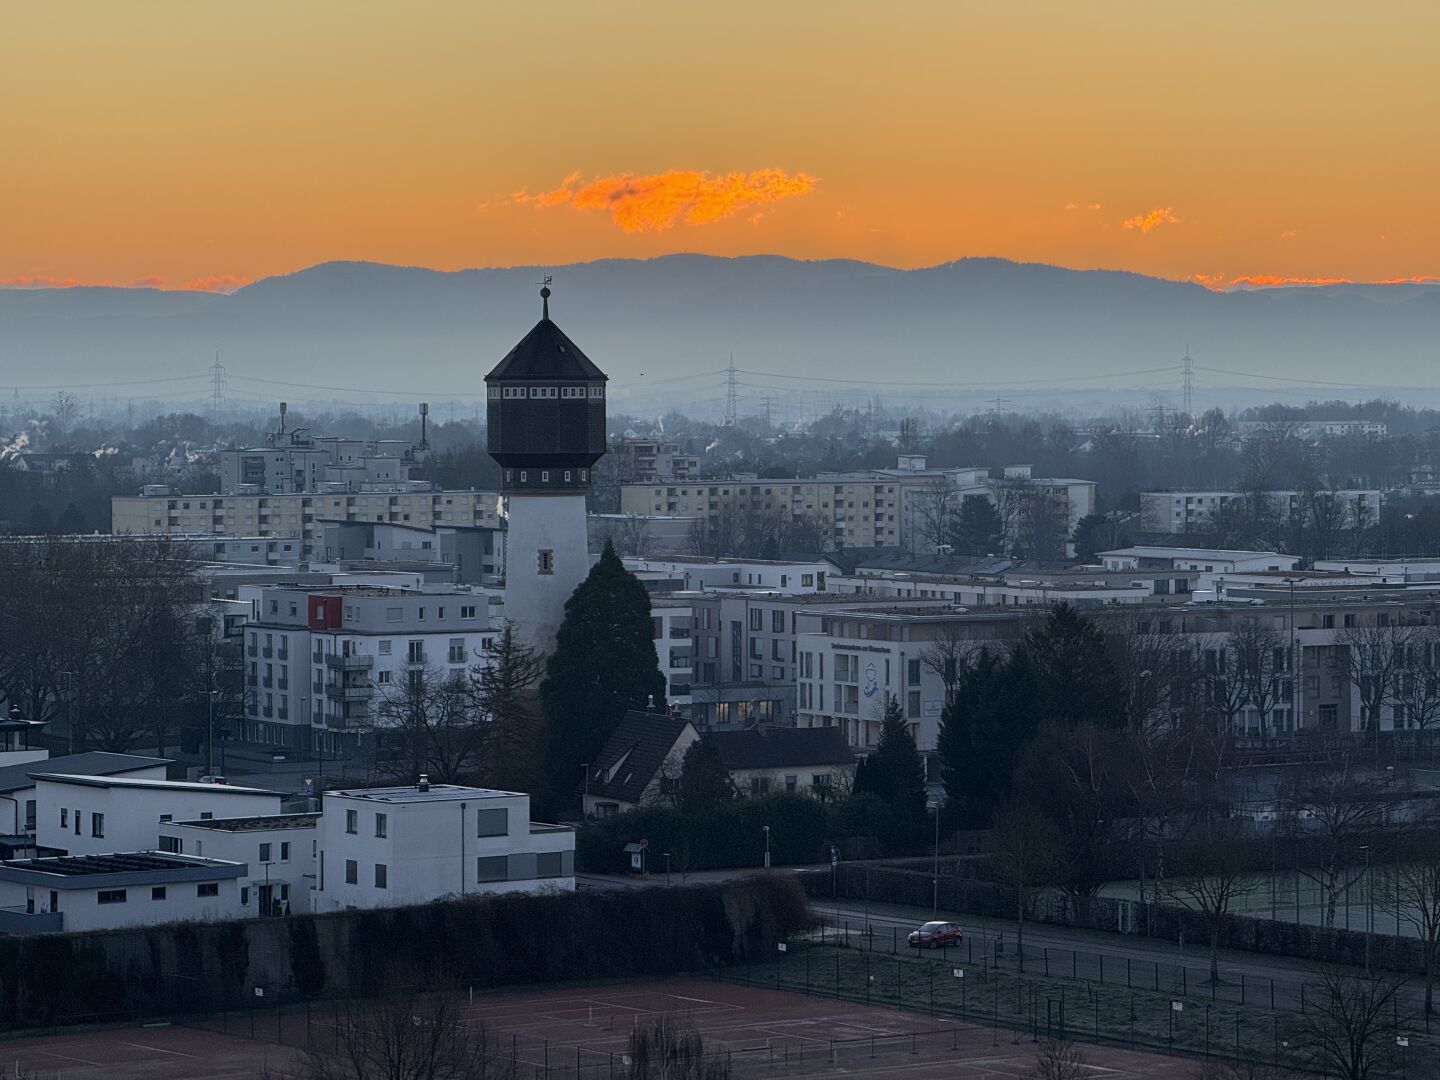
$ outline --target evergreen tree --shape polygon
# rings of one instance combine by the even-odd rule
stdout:
[[[665,679],[657,664],[648,593],[607,543],[599,560],[565,605],[565,614],[541,689],[541,699],[548,728],[545,767],[545,792],[551,813],[575,806],[582,781],[582,764],[594,761],[627,709],[664,708]]]
[[[960,677],[954,697],[942,714],[937,746],[946,794],[945,816],[951,827],[982,827],[988,825],[995,810],[1009,802],[1016,761],[1034,736],[1038,725],[1031,701],[1034,679],[1028,657],[1020,652],[1008,658],[986,647]]]
[[[955,520],[951,542],[956,554],[982,556],[1001,553],[1003,549],[1003,526],[994,505],[989,498],[982,496],[968,496],[963,499]]]
[[[702,737],[688,747],[683,758],[676,799],[678,809],[688,815],[702,813],[730,802],[735,796],[734,784],[713,741]]]
[[[472,692],[486,728],[481,774],[486,784],[505,790],[537,792],[543,784],[545,748],[544,727],[534,688],[542,670],[542,663],[534,649],[526,645],[516,636],[513,622],[507,620],[484,665],[478,665],[470,671]]]
[[[1042,720],[1057,721],[1072,726],[1082,722],[1091,722],[1103,727],[1118,727],[1124,724],[1124,686],[1108,654],[1103,636],[1092,622],[1067,603],[1058,603],[1051,607],[1041,625],[1027,632],[1015,654],[1028,662],[1035,678],[1035,699],[1031,705]]]
[[[854,790],[856,794],[871,793],[884,801],[900,827],[911,827],[925,817],[926,809],[925,777],[923,764],[897,698],[892,696],[887,699],[880,737],[875,751],[861,762],[855,773]]]
[[[1118,523],[1105,515],[1091,514],[1083,516],[1077,523],[1071,539],[1075,547],[1075,558],[1084,563],[1095,563],[1100,551],[1127,546],[1129,542]]]
[[[56,532],[63,534],[80,534],[87,531],[86,521],[83,514],[78,508],[74,502],[69,502],[61,514],[56,525]]]

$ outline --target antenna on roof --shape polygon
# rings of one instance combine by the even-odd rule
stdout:
[[[542,299],[542,319],[549,321],[548,300],[551,295],[551,291],[550,286],[552,282],[552,276],[547,274],[541,283],[540,295]]]

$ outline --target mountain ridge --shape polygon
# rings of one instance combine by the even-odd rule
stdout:
[[[228,294],[100,286],[0,291],[0,348],[13,366],[32,365],[57,384],[133,372],[136,379],[201,372],[218,350],[232,375],[271,379],[300,378],[303,372],[328,385],[391,386],[399,380],[480,389],[480,377],[540,316],[536,284],[547,272],[555,277],[552,315],[623,388],[647,378],[706,374],[726,365],[732,349],[741,368],[835,379],[974,380],[978,386],[1095,375],[1177,363],[1187,346],[1200,364],[1287,380],[1425,385],[1430,380],[1440,333],[1440,286],[1413,283],[1316,285],[1216,292],[1201,285],[1115,269],[1078,269],[976,256],[910,270],[845,259],[802,260],[770,255],[723,257],[682,253],[647,259],[607,259],[561,266],[478,267],[450,270],[340,259],[261,279]]]

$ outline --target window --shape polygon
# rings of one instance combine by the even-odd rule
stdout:
[[[912,718],[919,717],[921,713],[921,692],[917,690],[912,690],[907,692],[907,716]]]
[[[476,607],[473,605],[462,605],[460,608],[460,617],[462,620],[473,619],[476,617]]]
[[[476,837],[504,836],[508,834],[508,810],[504,808],[481,810],[476,812],[477,828]]]
[[[451,664],[459,664],[464,663],[467,657],[466,655],[465,640],[462,638],[451,638],[448,644],[448,659]]]
[[[537,878],[555,878],[563,875],[563,852],[542,852],[537,855]]]
[[[74,835],[78,836],[81,835],[81,812],[76,808],[72,813],[73,827]]]
[[[499,882],[508,880],[508,860],[506,856],[477,857],[477,882]]]
[[[113,889],[111,890],[99,890],[97,893],[97,903],[101,905],[125,903],[127,898],[126,890],[122,889]]]
[[[290,842],[282,842],[280,845],[280,862],[288,862],[290,858]]]
[[[409,663],[414,664],[424,663],[425,657],[423,640],[412,640],[408,642],[407,651],[407,659]]]
[[[554,553],[553,549],[542,549],[537,552],[537,573],[544,575],[552,575],[554,572]]]
[[[769,776],[755,776],[750,778],[750,792],[752,796],[763,796],[769,793]]]
[[[907,659],[907,683],[911,686],[919,686],[921,682],[921,661],[918,659]]]
[[[353,809],[346,809],[346,833],[353,835],[358,833],[358,811]]]
[[[242,886],[240,890],[240,901],[243,906],[248,906],[250,890],[248,886]]]
[[[91,834],[92,838],[104,838],[104,815],[99,813],[92,813],[91,818]]]
[[[386,838],[388,833],[388,819],[386,813],[376,813],[374,825],[376,838]]]
[[[346,859],[345,864],[345,884],[358,884],[358,861]]]
[[[67,808],[60,808],[60,828],[64,829],[68,828],[68,812]]]
[[[402,621],[403,617],[403,609],[400,607],[387,607],[386,612],[386,623],[398,623]]]
[[[165,852],[179,854],[183,854],[183,840],[179,838],[170,836],[161,836],[159,839],[159,846],[160,850]]]
[[[379,643],[378,648],[378,655],[391,655],[392,651],[392,644],[391,640],[382,639]]]
[[[388,873],[386,864],[375,864],[374,871],[374,888],[383,889],[387,888]]]
[[[785,612],[781,609],[773,609],[771,613],[771,631],[774,633],[785,633]]]
[[[259,861],[262,863],[267,863],[271,861],[272,848],[272,844],[267,842],[259,844]]]
[[[390,683],[392,673],[388,670],[382,670],[377,672],[376,681],[381,684]]]
[[[151,897],[152,901],[164,901],[167,897],[167,890],[165,886],[156,886],[151,888]]]
[[[1320,704],[1318,707],[1318,719],[1321,727],[1334,727],[1338,720],[1338,706],[1333,703],[1328,704]]]
[[[759,631],[763,630],[763,618],[764,614],[763,609],[752,609],[749,613],[749,628],[753,631]]]
[[[196,890],[197,897],[218,897],[219,893],[219,885],[215,882],[201,883],[197,885]]]

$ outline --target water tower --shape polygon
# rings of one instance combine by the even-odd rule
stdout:
[[[549,318],[549,285],[541,289],[542,318],[487,376],[487,451],[502,469],[502,491],[508,503],[505,611],[523,641],[545,653],[552,650],[567,600],[589,571],[585,494],[590,484],[592,466],[606,452],[605,375]]]

